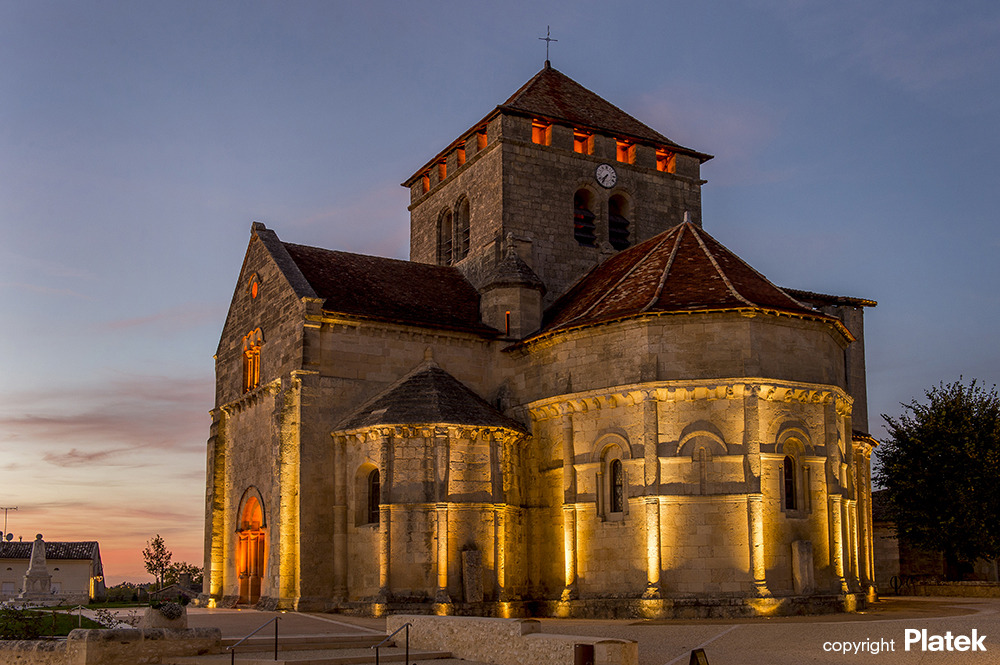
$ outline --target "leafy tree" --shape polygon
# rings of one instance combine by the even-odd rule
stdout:
[[[167,586],[179,582],[181,574],[187,573],[191,575],[191,585],[199,589],[202,585],[203,577],[203,572],[202,568],[196,565],[185,562],[174,562],[169,565],[165,574],[163,582]]]
[[[143,549],[143,555],[145,570],[156,578],[157,589],[162,589],[164,577],[170,565],[172,556],[172,552],[166,549],[163,539],[158,533],[154,538],[147,542],[147,547]]]
[[[919,547],[944,552],[950,579],[960,578],[977,558],[1000,559],[1000,400],[995,386],[988,390],[972,382],[967,386],[960,380],[950,384],[941,384],[926,392],[927,403],[912,402],[902,405],[904,412],[897,420],[883,414],[891,438],[877,448],[879,466],[874,479],[885,487],[899,536]]]

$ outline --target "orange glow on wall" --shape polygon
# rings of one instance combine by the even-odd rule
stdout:
[[[481,150],[485,148],[487,144],[487,132],[485,128],[477,132],[477,149]]]
[[[447,176],[447,166],[446,162],[438,162],[438,166],[439,180],[443,181]]]
[[[422,189],[423,193],[429,192],[430,186],[430,180],[428,172],[421,175]]]
[[[635,149],[635,145],[627,141],[619,140],[616,141],[617,147],[617,161],[625,163],[634,163]]]
[[[656,162],[657,170],[662,172],[675,173],[676,171],[676,154],[671,151],[663,149],[657,149],[656,154]]]
[[[538,120],[532,120],[532,142],[541,145],[549,145],[551,137],[551,124]]]
[[[578,130],[574,130],[574,152],[582,154],[591,154],[593,150],[593,137],[590,133]]]
[[[464,165],[466,160],[466,154],[464,148],[458,148],[456,151],[457,162],[458,166]]]

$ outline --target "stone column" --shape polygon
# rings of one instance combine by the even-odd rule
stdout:
[[[754,589],[757,596],[762,597],[771,596],[766,584],[766,577],[764,549],[763,497],[760,493],[748,495],[748,514],[750,537],[750,549],[751,571]]]
[[[225,424],[228,415],[221,408],[212,412],[212,426],[207,448],[207,488],[205,538],[205,562],[203,591],[209,595],[211,604],[221,602],[225,591],[225,571],[227,560],[227,538],[230,538],[233,531],[231,527],[227,529],[226,519],[227,513]]]
[[[279,573],[277,589],[269,585],[270,595],[276,592],[279,609],[295,609],[299,595],[300,569],[299,534],[300,444],[301,402],[302,379],[294,375],[289,378],[284,390],[276,401],[276,408],[280,408],[279,446],[279,502],[277,523],[268,516],[271,532],[272,551],[278,551],[277,569]],[[275,530],[279,538],[274,539]]]
[[[563,472],[564,492],[563,515],[564,565],[565,586],[561,596],[563,602],[577,598],[577,533],[575,459],[575,454],[573,420],[572,414],[568,406],[563,418],[562,438],[563,442]]]
[[[647,548],[647,584],[643,597],[649,599],[660,597],[661,561],[661,542],[659,494],[659,470],[657,402],[653,396],[648,396],[642,404],[644,464],[644,472]]]
[[[447,589],[448,585],[448,558],[449,554],[448,543],[448,503],[439,503],[435,505],[437,533],[437,590],[435,602],[444,604],[452,603]]]
[[[494,557],[498,600],[502,602],[509,600],[506,582],[507,512],[506,505],[496,504],[494,508],[494,536],[495,550]]]
[[[755,385],[746,385],[744,395],[744,442],[746,451],[745,466],[745,483],[747,495],[748,524],[750,555],[750,571],[755,594],[761,598],[771,595],[766,585],[764,547],[763,498],[761,491],[760,427],[759,404],[760,387]]]
[[[380,434],[379,443],[380,495],[379,544],[379,602],[387,602],[390,596],[391,514],[390,508],[392,475],[390,450],[392,437],[390,432],[386,431]]]
[[[347,569],[348,565],[347,544],[347,493],[348,475],[346,455],[346,436],[334,437],[334,504],[333,508],[334,534],[333,568],[334,574],[333,594],[336,600],[341,601],[346,600],[347,590]]]
[[[830,494],[829,512],[831,520],[831,528],[833,540],[831,547],[832,562],[837,585],[840,593],[848,593],[849,590],[845,579],[843,548],[843,518],[842,497],[838,494]]]

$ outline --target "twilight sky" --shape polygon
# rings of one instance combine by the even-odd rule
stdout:
[[[544,65],[546,25],[551,25],[553,66],[682,145],[716,155],[703,169],[704,228],[778,285],[878,300],[865,319],[871,433],[884,437],[880,418],[939,382],[975,378],[992,385],[1000,374],[1000,260],[1000,5],[992,1],[862,0],[770,0],[710,3],[569,1],[421,2],[67,2],[0,0],[0,490],[0,505],[20,507],[7,518],[14,537],[100,541],[108,583],[147,580],[139,550],[158,532],[179,560],[202,561],[205,447],[213,402],[213,356],[254,219],[266,223],[285,241],[401,258],[408,252],[408,192],[398,184],[535,74]]]

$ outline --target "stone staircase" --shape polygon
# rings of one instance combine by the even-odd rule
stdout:
[[[346,665],[376,663],[373,646],[385,639],[383,635],[368,636],[364,635],[306,635],[279,637],[277,661],[274,656],[274,639],[266,636],[249,638],[236,649],[235,660],[227,647],[237,643],[237,639],[222,639],[222,653],[185,657],[165,657],[162,665],[222,665],[234,662],[241,665]],[[414,650],[411,646],[409,663],[435,661],[434,665],[466,663],[450,657],[450,652]],[[406,655],[404,646],[392,646],[388,644],[379,649],[379,663],[403,663]]]

